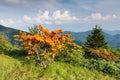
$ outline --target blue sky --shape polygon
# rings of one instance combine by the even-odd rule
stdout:
[[[92,29],[95,25],[99,25],[100,26],[104,29],[109,30],[120,30],[120,0],[0,0],[0,24],[5,26],[14,28],[18,29],[27,30],[29,26],[30,27],[36,25],[42,24],[45,27],[51,29],[49,30],[58,29],[62,29],[65,31],[75,31],[73,32],[86,31]]]

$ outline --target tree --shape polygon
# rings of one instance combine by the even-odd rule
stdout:
[[[87,40],[85,44],[85,47],[88,48],[96,49],[101,48],[105,48],[107,46],[107,42],[106,42],[103,34],[102,33],[102,29],[96,25],[94,29],[93,27],[93,32],[92,30],[91,35],[88,35]]]
[[[39,34],[40,32],[37,25],[32,26],[34,27],[28,27],[29,32],[36,34]]]
[[[107,42],[106,42],[103,34],[102,33],[102,29],[96,25],[94,29],[93,27],[93,30],[89,36],[88,34],[87,40],[84,47],[85,49],[85,57],[89,58],[87,57],[92,58],[90,57],[97,59],[97,58],[101,58],[107,60],[113,60],[117,58],[115,54],[114,53],[109,51],[108,49],[107,51]]]

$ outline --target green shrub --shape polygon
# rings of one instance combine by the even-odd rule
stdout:
[[[120,71],[120,62],[118,63],[117,63],[113,61],[109,61],[109,62],[105,60],[102,60],[98,59],[100,60],[91,59],[89,60],[88,61],[84,63],[85,62],[81,63],[81,65],[86,67],[90,69],[95,69],[99,71],[101,71],[108,74],[112,75],[119,79],[120,79],[120,73],[119,75]]]
[[[120,56],[120,49],[119,48],[117,49],[113,47],[109,46],[108,45],[107,50],[115,54]]]
[[[17,48],[13,47],[9,53],[6,53],[10,56],[17,56],[15,57],[19,56],[17,57],[23,57],[27,56],[27,51],[26,51],[21,48]]]
[[[77,45],[76,44],[71,42],[72,43],[67,44],[65,49],[62,51],[61,52],[62,55],[57,55],[55,59],[58,61],[61,61],[73,64],[74,65],[78,65],[79,63],[79,61],[80,63],[83,57],[83,52],[84,52],[81,46]]]
[[[4,53],[8,52],[12,49],[12,45],[8,40],[6,37],[1,34],[0,35],[0,53]]]

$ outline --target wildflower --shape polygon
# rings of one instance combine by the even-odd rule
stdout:
[[[19,35],[14,35],[13,37],[16,39],[20,38],[19,37]]]
[[[28,40],[28,46],[32,45],[31,44],[30,40],[29,42]]]
[[[27,58],[29,61],[30,57],[31,56],[26,56],[26,60]]]
[[[57,31],[60,33],[62,33],[64,31],[61,29]]]
[[[55,56],[55,54],[52,54],[52,58],[56,57]]]
[[[39,34],[35,34],[37,35],[34,35],[34,38],[38,41],[44,41],[42,36],[39,35]]]
[[[33,52],[30,50],[28,50],[28,54],[32,54]]]
[[[43,31],[43,29],[44,29],[42,25],[39,25],[38,28],[39,30]]]
[[[32,38],[31,34],[30,36],[29,34],[27,37],[27,40],[31,40]]]

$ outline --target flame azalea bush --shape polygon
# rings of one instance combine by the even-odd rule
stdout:
[[[113,53],[109,51],[106,49],[98,48],[100,49],[94,49],[90,48],[89,51],[90,55],[91,55],[97,58],[101,58],[107,60],[112,60],[116,59],[117,56]]]
[[[48,29],[43,27],[44,26],[39,25],[38,28],[38,30],[41,32],[38,34],[30,33],[26,34],[26,32],[21,31],[20,30],[19,35],[14,35],[14,37],[15,39],[20,41],[21,42],[24,49],[27,50],[28,54],[29,55],[25,58],[30,59],[32,59],[38,62],[42,62],[41,61],[46,59],[46,58],[50,57],[54,58],[57,54],[58,55],[59,52],[65,49],[65,46],[67,42],[71,42],[74,41],[70,38],[71,34],[63,34],[63,32],[60,28],[60,30],[54,30],[50,32]]]

